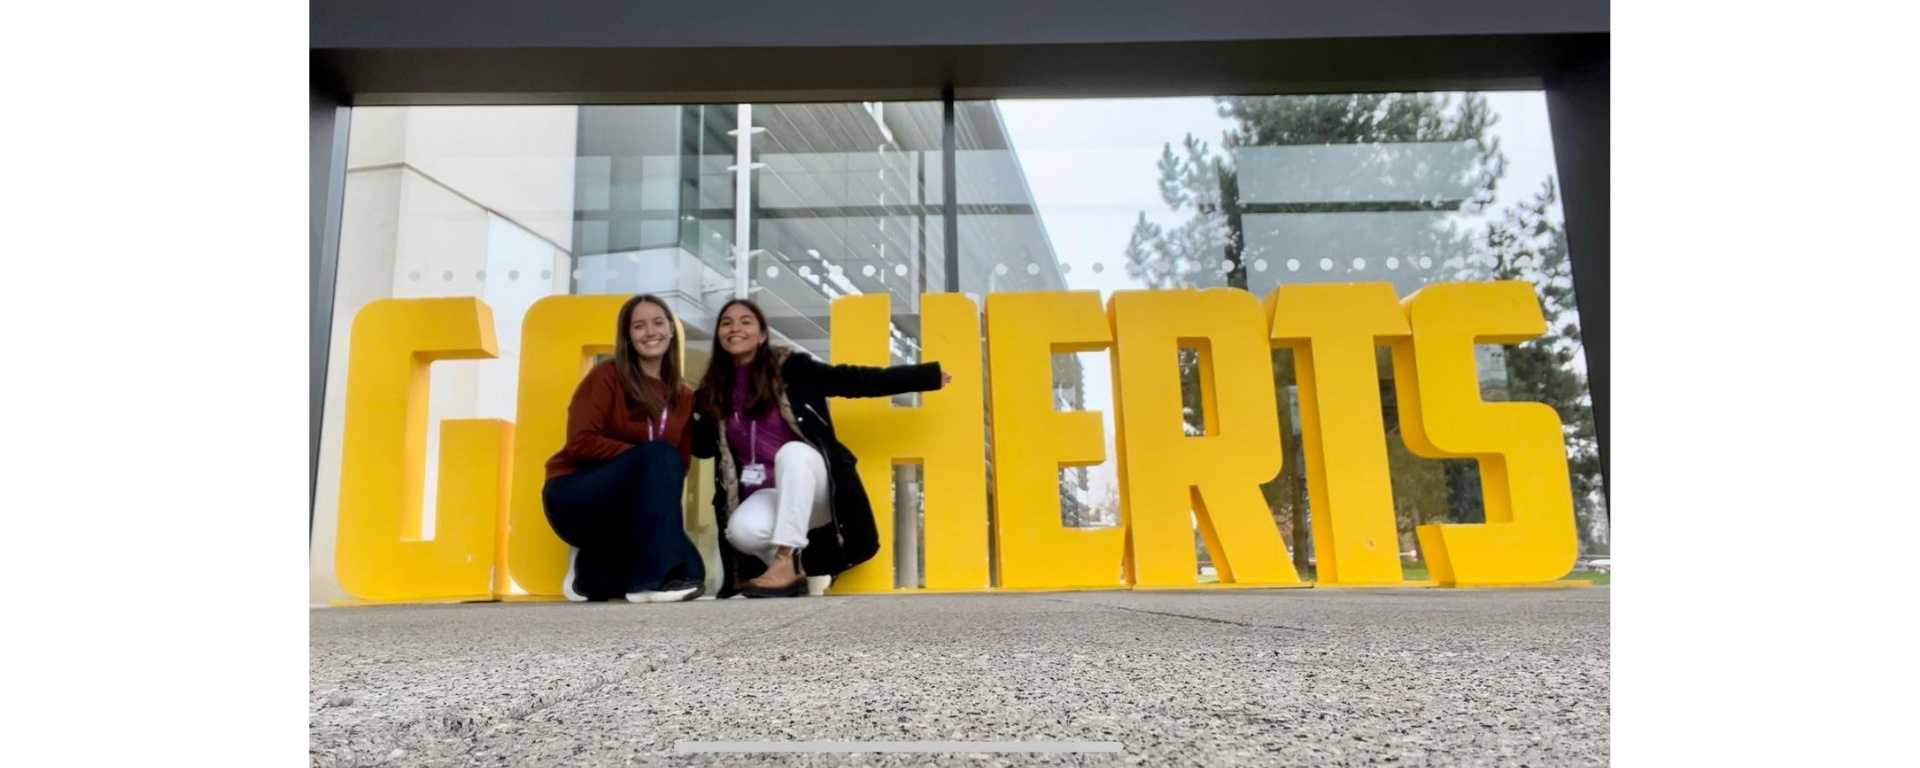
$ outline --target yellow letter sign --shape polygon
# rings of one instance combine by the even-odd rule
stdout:
[[[1301,583],[1259,486],[1275,478],[1282,464],[1270,350],[1259,301],[1245,291],[1233,289],[1119,290],[1110,299],[1109,314],[1116,345],[1113,353],[1122,513],[1130,529],[1129,546],[1135,584],[1150,587],[1192,586],[1199,583],[1189,513],[1196,519],[1223,585],[1296,585]],[[1186,436],[1176,352],[1183,345],[1198,350],[1204,435]]]
[[[1279,287],[1266,297],[1274,344],[1293,350],[1309,496],[1313,505],[1311,523],[1319,584],[1390,585],[1402,583],[1397,531],[1378,383],[1375,344],[1405,339],[1410,333],[1390,283],[1292,284]]]
[[[1415,530],[1434,579],[1444,586],[1509,585],[1544,582],[1560,578],[1571,569],[1578,551],[1562,425],[1552,407],[1535,402],[1482,402],[1473,347],[1476,343],[1515,344],[1540,335],[1547,329],[1533,287],[1521,280],[1485,283],[1451,283],[1426,286],[1401,302],[1413,336],[1394,345],[1394,363],[1403,437],[1410,452],[1429,458],[1475,458],[1480,464],[1486,523],[1422,525]]]
[[[1053,401],[1052,355],[1103,350],[1111,345],[1111,334],[1097,291],[992,293],[987,296],[989,371],[991,379],[996,550],[1001,588],[1014,589],[1120,587],[1126,527],[1068,528],[1061,523],[1059,468],[1095,465],[1105,461],[1103,425],[1099,411],[1056,412]]]
[[[875,557],[835,578],[833,593],[894,591],[892,469],[896,462],[921,462],[924,486],[925,583],[928,590],[985,590],[989,583],[986,523],[982,512],[986,502],[983,397],[978,311],[973,301],[961,294],[924,294],[921,300],[922,360],[939,363],[953,381],[938,391],[925,393],[918,408],[898,408],[885,398],[835,400],[836,435],[860,460],[858,470],[872,504],[880,545]],[[831,306],[831,349],[835,364],[889,366],[889,293],[839,297]]]
[[[892,471],[897,463],[920,462],[925,470],[926,588],[933,590],[989,590],[989,528],[994,532],[1000,588],[1196,587],[1195,522],[1225,586],[1301,586],[1260,486],[1274,478],[1282,463],[1271,348],[1290,347],[1295,355],[1319,581],[1330,586],[1404,584],[1373,353],[1383,343],[1391,346],[1403,440],[1420,457],[1475,459],[1481,468],[1486,523],[1422,525],[1415,530],[1435,583],[1444,586],[1523,585],[1557,580],[1570,570],[1578,548],[1563,430],[1554,409],[1539,403],[1481,401],[1474,345],[1519,343],[1546,331],[1538,299],[1526,281],[1432,284],[1399,302],[1388,283],[1283,285],[1260,302],[1238,289],[1118,291],[1103,309],[1095,292],[993,293],[986,299],[993,424],[995,519],[988,521],[981,318],[972,300],[960,294],[922,295],[922,358],[941,363],[953,382],[907,409],[880,398],[837,401],[839,436],[862,460],[859,469],[874,507],[881,551],[834,582],[837,593],[894,591]],[[548,296],[528,308],[521,335],[517,421],[451,418],[442,423],[437,525],[431,540],[422,534],[429,365],[436,360],[491,358],[498,354],[491,309],[477,298],[383,299],[365,305],[350,330],[335,572],[347,593],[368,601],[506,598],[515,583],[533,596],[558,596],[568,553],[546,520],[541,498],[545,461],[565,443],[567,403],[595,356],[613,350],[612,319],[626,295]],[[1100,414],[1053,410],[1052,354],[1110,349],[1121,526],[1071,529],[1060,524],[1058,471],[1105,460]],[[834,362],[882,367],[890,362],[888,294],[840,297],[831,306]],[[1187,435],[1177,358],[1183,346],[1199,353],[1201,434]],[[686,498],[696,506],[710,491],[710,468],[695,466]]]
[[[476,298],[377,299],[358,312],[351,329],[335,571],[343,589],[357,598],[374,601],[490,598],[497,532],[506,514],[504,483],[512,438],[512,424],[494,419],[449,419],[442,423],[438,511],[434,538],[422,539],[429,366],[432,361],[497,357],[492,311]]]

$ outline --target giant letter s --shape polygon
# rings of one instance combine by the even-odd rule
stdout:
[[[1429,458],[1472,457],[1480,464],[1486,523],[1422,525],[1415,530],[1434,578],[1444,587],[1547,582],[1566,575],[1578,554],[1562,424],[1551,406],[1530,402],[1483,402],[1473,352],[1476,343],[1514,344],[1543,334],[1546,326],[1533,287],[1522,280],[1484,283],[1447,283],[1426,286],[1401,302],[1414,336],[1393,346],[1402,431],[1408,450]]]

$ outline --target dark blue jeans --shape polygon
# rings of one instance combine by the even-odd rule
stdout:
[[[579,549],[575,565],[575,591],[590,600],[620,599],[628,592],[659,590],[672,581],[705,581],[703,560],[684,530],[681,502],[685,471],[679,452],[666,441],[652,441],[634,447],[605,462],[584,466],[574,473],[547,480],[543,490],[543,503],[548,521],[561,540]]]

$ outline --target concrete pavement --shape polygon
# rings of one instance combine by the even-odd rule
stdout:
[[[1591,765],[1609,761],[1609,589],[1535,590],[1249,590],[833,597],[647,605],[535,603],[314,609],[310,616],[310,757],[313,765],[805,765],[1034,764],[1147,765],[1398,764]],[[676,741],[1119,741],[1120,754],[966,754],[680,755]]]

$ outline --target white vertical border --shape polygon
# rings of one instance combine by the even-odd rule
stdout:
[[[307,17],[303,3],[211,2],[50,4],[15,10],[0,34],[0,68],[37,74],[10,82],[0,139],[9,159],[0,191],[0,252],[8,255],[0,272],[0,403],[7,423],[0,444],[0,566],[6,578],[7,682],[9,764],[127,764],[159,760],[236,764],[296,760],[305,738],[307,611],[301,602],[308,523],[298,511],[310,492],[310,259],[301,259],[308,230],[309,142],[298,126],[307,106]]]
[[[1613,380],[1611,448],[1614,525],[1614,761],[1621,765],[1853,765],[1910,763],[1915,660],[1916,500],[1911,361],[1915,248],[1903,225],[1913,218],[1915,153],[1905,131],[1874,128],[1910,124],[1913,12],[1907,6],[1844,2],[1787,5],[1630,3],[1613,4]]]

